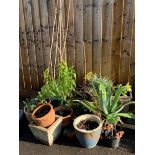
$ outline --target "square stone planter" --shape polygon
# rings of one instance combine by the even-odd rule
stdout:
[[[56,114],[56,119],[54,123],[52,125],[47,128],[42,127],[37,125],[33,123],[30,123],[29,126],[30,129],[35,138],[45,144],[50,146],[50,144],[51,146],[56,139],[57,139],[61,132],[62,122],[62,118],[61,116],[57,116]]]

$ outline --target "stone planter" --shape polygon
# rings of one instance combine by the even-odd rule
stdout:
[[[35,138],[45,144],[50,146],[50,144],[51,146],[56,139],[57,139],[61,132],[62,122],[62,118],[61,116],[57,116],[56,114],[56,119],[54,123],[47,128],[42,127],[37,125],[33,123],[30,123],[29,126],[30,129]]]

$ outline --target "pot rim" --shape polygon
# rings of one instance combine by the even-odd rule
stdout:
[[[33,113],[31,112],[27,112],[25,105],[23,109],[24,113],[31,114]]]
[[[48,103],[46,104],[41,105],[35,109],[32,113],[32,118],[34,119],[41,120],[46,117],[47,114],[48,115],[52,109],[54,110],[52,105]],[[35,113],[41,108],[45,106],[49,106],[50,107],[50,111],[45,115],[43,116],[38,118],[34,117]]]
[[[76,118],[73,123],[74,128],[80,132],[85,133],[90,133],[98,131],[96,130],[101,130],[102,129],[103,121],[100,119],[101,118],[95,115],[89,114],[85,114],[83,115],[82,115]],[[100,124],[98,126],[98,127],[92,130],[79,129],[77,126],[77,125],[80,121],[85,120],[87,120],[85,119],[88,118],[96,118],[93,120]],[[85,118],[84,120],[83,118],[83,117],[87,117]],[[79,118],[79,122],[78,120]],[[97,119],[98,121],[96,121]]]

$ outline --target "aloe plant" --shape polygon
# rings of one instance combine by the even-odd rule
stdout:
[[[124,107],[130,104],[134,104],[135,103],[131,101],[124,104],[121,103],[119,99],[119,98],[122,93],[122,92],[126,91],[127,88],[128,90],[127,86],[124,86],[120,85],[116,91],[114,95],[113,92],[113,82],[105,78],[98,77],[93,75],[93,76],[94,77],[89,79],[91,89],[90,90],[91,92],[94,96],[96,100],[95,102],[91,102],[86,100],[82,101],[78,100],[74,100],[77,102],[81,102],[80,103],[91,111],[95,113],[100,113],[101,116],[105,119],[107,123],[110,123],[117,124],[119,120],[121,123],[121,117],[132,118],[134,118],[134,114],[130,113],[125,113],[121,112]]]

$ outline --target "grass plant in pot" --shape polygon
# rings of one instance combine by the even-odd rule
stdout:
[[[32,118],[36,124],[43,127],[47,127],[51,125],[55,120],[55,112],[51,104],[49,103],[43,103],[43,104],[39,106],[34,110],[32,114]]]
[[[101,119],[97,116],[90,114],[84,114],[86,115],[82,115],[78,117],[74,120],[73,125],[75,130],[76,136],[78,140],[82,146],[87,148],[91,148],[95,147],[99,140],[101,134],[102,124],[103,123]]]
[[[40,99],[46,99],[50,100],[54,98],[55,100],[58,99],[58,101],[56,105],[54,105],[54,109],[57,115],[59,115],[63,117],[62,125],[63,127],[68,125],[71,122],[72,118],[73,111],[71,107],[72,106],[72,102],[71,99],[72,95],[75,90],[76,84],[76,78],[75,69],[74,71],[73,67],[68,67],[68,66],[65,62],[61,62],[58,66],[57,75],[56,74],[56,79],[54,79],[50,76],[49,71],[48,69],[45,70],[43,75],[45,84],[43,85],[39,94]],[[52,104],[53,106],[53,101]]]
[[[126,90],[128,88],[125,86],[120,86],[115,93],[114,95],[113,92],[113,83],[109,80],[96,75],[93,75],[93,73],[91,78],[89,78],[89,83],[90,91],[94,97],[95,99],[95,101],[94,102],[86,101],[88,100],[82,101],[77,100],[77,102],[79,102],[95,114],[99,116],[104,120],[106,120],[103,122],[107,125],[108,124],[112,126],[111,130],[112,132],[114,127],[115,128],[118,122],[120,122],[122,123],[121,117],[132,118],[134,118],[134,114],[132,113],[126,113],[122,112],[123,108],[128,105],[133,104],[134,104],[134,101],[131,101],[124,104],[121,103],[119,99],[122,92]],[[106,126],[103,126],[103,130],[104,128]],[[106,135],[103,136],[106,137]]]

